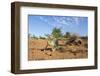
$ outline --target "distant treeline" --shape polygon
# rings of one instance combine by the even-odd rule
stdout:
[[[53,28],[52,32],[50,33],[52,34],[45,34],[45,36],[40,36],[38,37],[34,35],[30,34],[28,34],[29,39],[30,38],[39,39],[45,39],[51,36],[54,38],[62,39],[63,38],[68,38],[73,36],[74,37],[79,37],[83,39],[87,39],[89,37],[85,36],[80,36],[77,34],[69,32],[65,32],[67,33],[63,34],[60,28],[55,28],[57,27]]]
[[[83,36],[79,38],[83,39],[88,39],[88,37],[86,36]]]

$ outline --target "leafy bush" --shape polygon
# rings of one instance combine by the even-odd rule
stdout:
[[[54,29],[53,27],[52,33],[51,33],[54,38],[58,38],[62,37],[62,34],[60,29],[55,27]]]
[[[33,34],[31,38],[38,39],[38,37],[34,35]]]
[[[47,38],[41,36],[38,38],[42,39],[46,39]]]
[[[70,32],[66,32],[64,36],[65,38],[69,38],[71,36]]]

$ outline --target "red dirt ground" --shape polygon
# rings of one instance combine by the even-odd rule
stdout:
[[[41,49],[45,48],[45,47],[47,44],[47,40],[43,39],[45,40],[41,39],[37,39],[39,40],[33,39],[29,39],[29,45],[28,56],[28,60],[45,60],[60,59],[72,59],[83,58],[87,58],[88,56],[87,48],[83,48],[83,45],[79,46],[75,46],[73,45],[71,46],[67,45],[62,47],[66,49],[67,50],[60,51],[62,50],[57,50],[53,52],[53,51],[48,50],[42,51],[39,49],[43,48]],[[77,49],[81,51],[75,51],[74,53],[74,49]]]

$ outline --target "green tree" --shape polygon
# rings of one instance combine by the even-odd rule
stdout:
[[[65,38],[69,38],[71,36],[70,32],[66,32],[64,36]]]
[[[55,27],[54,29],[53,27],[52,33],[51,33],[54,38],[58,38],[62,37],[62,34],[60,29]]]
[[[39,38],[34,35],[32,35],[32,38],[37,39]]]
[[[45,37],[39,36],[40,39],[47,39]]]
[[[50,38],[50,34],[45,34],[46,39],[47,38]]]

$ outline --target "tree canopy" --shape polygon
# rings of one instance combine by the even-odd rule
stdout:
[[[54,38],[59,38],[63,35],[62,34],[60,29],[55,27],[54,29],[53,27],[52,33],[51,33]]]

